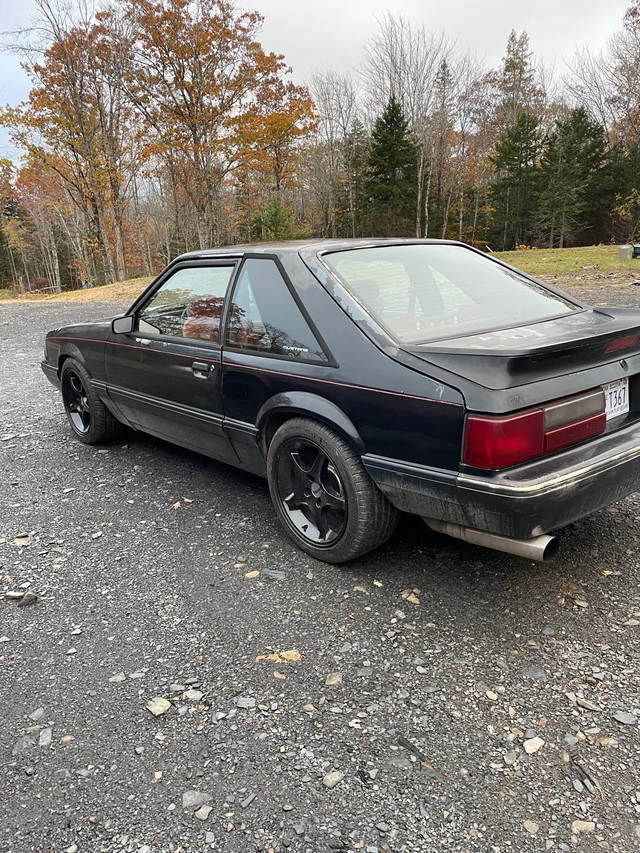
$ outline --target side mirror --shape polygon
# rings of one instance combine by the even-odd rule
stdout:
[[[112,322],[112,330],[114,334],[128,333],[133,331],[134,321],[134,317],[131,315],[124,316],[115,318]]]

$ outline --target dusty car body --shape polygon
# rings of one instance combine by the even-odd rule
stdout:
[[[398,510],[420,515],[434,530],[535,559],[550,558],[558,546],[550,532],[614,502],[640,487],[640,312],[629,309],[593,309],[462,243],[401,239],[297,242],[230,247],[186,254],[172,261],[121,318],[54,329],[47,334],[43,372],[61,390],[70,425],[81,442],[95,444],[113,439],[123,424],[268,478],[276,513],[286,532],[303,549],[319,559],[342,563],[377,547],[393,533]]]

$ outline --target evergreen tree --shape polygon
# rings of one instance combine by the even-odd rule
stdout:
[[[494,84],[498,93],[497,117],[501,127],[509,127],[515,123],[521,112],[533,112],[540,113],[544,102],[544,93],[536,80],[537,75],[533,62],[533,55],[529,46],[529,35],[524,31],[518,36],[513,29],[508,38],[506,51],[500,70],[494,77]]]
[[[411,136],[408,123],[404,116],[400,103],[392,96],[381,116],[376,119],[372,132],[370,149],[367,161],[367,175],[364,187],[365,196],[369,201],[369,209],[372,233],[382,236],[411,235],[414,230],[414,217],[416,198],[417,148]]]
[[[567,119],[556,121],[554,130],[547,137],[539,175],[539,223],[543,239],[552,249],[555,245],[561,248],[568,242],[572,242],[575,234],[590,227],[589,216],[591,206],[597,194],[606,148],[606,137],[603,128],[591,119],[583,106],[571,111]]]
[[[521,112],[514,124],[505,129],[496,143],[494,155],[490,159],[494,167],[496,178],[491,188],[494,227],[492,240],[503,250],[511,249],[518,245],[532,243],[536,208],[536,189],[537,163],[541,147],[541,137],[538,118]]]

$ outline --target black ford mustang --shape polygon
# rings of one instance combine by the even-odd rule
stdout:
[[[372,550],[392,535],[399,510],[419,514],[431,528],[483,545],[541,560],[557,551],[557,540],[547,534],[640,488],[640,310],[592,309],[463,244],[422,240],[352,240],[268,244],[194,252],[175,259],[123,315],[111,321],[61,327],[47,334],[43,370],[61,390],[71,428],[82,443],[96,444],[114,439],[125,424],[268,478],[274,508],[285,530],[304,551],[327,562],[344,562]]]

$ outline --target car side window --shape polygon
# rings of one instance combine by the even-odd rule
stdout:
[[[306,361],[328,361],[327,357],[289,289],[277,265],[272,259],[247,259],[242,267],[232,298],[225,343],[231,347],[274,354],[288,358]]]
[[[220,322],[227,288],[233,269],[233,265],[214,265],[181,268],[175,271],[152,296],[138,312],[136,328],[142,333],[166,335],[183,338],[218,342]]]

